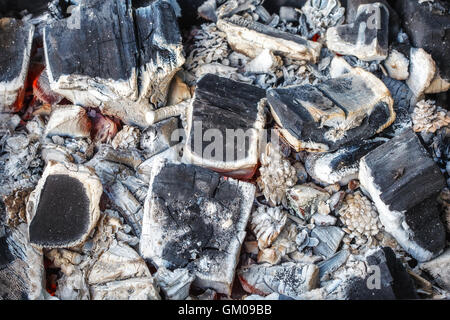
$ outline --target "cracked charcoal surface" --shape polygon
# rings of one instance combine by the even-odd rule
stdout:
[[[42,245],[60,245],[77,240],[85,233],[89,225],[90,214],[89,213],[89,200],[85,192],[85,188],[79,180],[65,175],[50,175],[47,179],[42,190],[35,216],[30,224],[30,242]]]

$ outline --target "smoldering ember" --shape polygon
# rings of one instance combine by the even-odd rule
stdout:
[[[0,0],[0,300],[336,300],[371,299],[450,299],[450,99],[450,2],[441,0]]]

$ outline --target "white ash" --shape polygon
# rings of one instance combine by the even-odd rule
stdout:
[[[431,100],[422,100],[417,103],[411,116],[413,124],[413,130],[416,132],[426,132],[435,133],[439,129],[450,125],[450,112],[446,110],[439,106],[435,106],[435,101]]]
[[[306,20],[313,34],[318,33],[323,36],[326,32],[329,27],[333,27],[339,25],[343,23],[345,19],[345,8],[341,7],[339,0],[328,0],[322,1],[312,0],[308,0],[302,8],[301,11],[306,15]]]
[[[112,141],[111,144],[114,149],[120,148],[124,149],[137,148],[139,142],[140,136],[140,130],[137,128],[132,126],[126,125],[116,134],[116,135]]]
[[[416,97],[420,97],[424,92],[430,85],[435,75],[436,71],[436,64],[431,55],[421,48],[410,48],[410,62],[409,77],[406,81],[406,83]]]
[[[287,213],[279,207],[259,206],[256,211],[253,212],[251,220],[251,227],[255,234],[258,240],[258,245],[260,249],[268,248],[277,237],[279,235],[285,224],[287,219]]]
[[[389,54],[387,58],[384,62],[384,66],[385,66],[390,77],[397,80],[406,80],[409,76],[409,70],[408,72],[409,64],[409,60],[400,52],[394,49]]]
[[[60,106],[53,108],[48,121],[46,127],[45,135],[50,136],[54,135],[70,137],[76,138],[79,137],[90,137],[91,122],[87,115],[87,113],[85,109],[79,106],[73,105],[66,105],[64,106]]]
[[[323,189],[311,183],[305,183],[307,184],[297,185],[289,189],[287,193],[288,204],[291,209],[293,209],[297,216],[306,221],[309,221],[310,217],[319,211],[319,206],[323,205],[323,202],[327,201],[330,197],[330,194]]]
[[[259,187],[268,202],[276,206],[281,203],[286,204],[286,193],[287,189],[295,185],[297,181],[296,169],[290,164],[289,160],[285,159],[279,150],[279,147],[275,146],[271,143],[268,143],[265,150],[260,157],[261,166],[259,170],[261,175],[257,181]]]
[[[357,246],[358,245],[376,246],[378,241],[375,238],[379,233],[382,228],[381,222],[379,220],[377,211],[375,207],[368,198],[364,196],[358,191],[353,194],[347,194],[343,203],[337,212],[341,221],[346,226],[342,229],[352,238],[355,238]]]
[[[296,241],[298,233],[297,227],[293,222],[288,221],[282,231],[275,240],[270,247],[263,249],[258,253],[257,262],[260,263],[268,263],[274,265],[278,264],[284,259],[291,253],[296,251],[298,247]]]

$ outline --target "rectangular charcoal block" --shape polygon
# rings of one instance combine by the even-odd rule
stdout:
[[[258,142],[259,130],[263,129],[265,124],[263,99],[265,95],[265,91],[257,87],[217,76],[212,74],[206,74],[198,82],[192,103],[188,110],[188,130],[185,154],[187,161],[196,164],[221,172],[243,171],[247,170],[252,174],[258,161]],[[211,140],[210,134],[215,138]],[[232,139],[235,133],[236,138]]]
[[[153,168],[149,191],[144,207],[144,213],[142,233],[140,244],[140,251],[143,257],[151,259],[159,268],[163,266],[169,269],[186,268],[193,272],[196,277],[194,285],[204,288],[211,288],[221,293],[230,294],[240,249],[246,234],[245,230],[253,202],[255,188],[252,184],[224,178],[217,173],[194,165],[180,164],[162,161]]]

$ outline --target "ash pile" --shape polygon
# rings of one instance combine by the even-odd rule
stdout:
[[[450,4],[444,0],[356,1],[320,0],[295,1],[281,0],[89,0],[0,1],[0,299],[109,300],[221,300],[448,299],[450,295],[450,161],[449,64]]]

